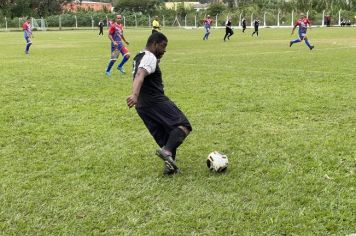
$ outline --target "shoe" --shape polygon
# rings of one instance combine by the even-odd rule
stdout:
[[[25,54],[28,55],[29,55],[29,51],[25,51]]]
[[[175,162],[171,156],[165,153],[163,149],[157,149],[156,151],[156,155],[161,158],[164,162],[164,167],[163,174],[166,175],[171,175],[179,173],[180,171]]]
[[[122,74],[126,74],[125,70],[121,67],[117,67],[117,68]]]
[[[314,48],[314,46],[312,46],[311,45],[310,50],[313,50]]]
[[[111,73],[110,71],[106,71],[105,73],[107,77],[110,77]]]
[[[290,46],[289,44],[290,48],[293,44],[293,43],[294,42],[290,41]]]

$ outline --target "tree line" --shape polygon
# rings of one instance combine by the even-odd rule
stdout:
[[[341,9],[347,11],[355,13],[356,11],[356,0],[223,0],[223,3],[219,0],[200,0],[199,3],[210,3],[210,6],[207,11],[214,15],[226,11],[232,12],[241,11],[252,11],[259,12],[278,9],[283,12],[290,12],[293,10],[301,12],[312,11],[317,12],[321,12],[325,10],[330,14],[334,14]],[[62,5],[66,3],[72,2],[75,0],[0,0],[0,18],[5,16],[11,18],[25,16],[45,17],[53,15],[63,14]],[[126,12],[124,11],[146,14],[159,14],[163,11],[169,11],[169,9],[165,9],[164,4],[166,2],[176,2],[193,1],[191,0],[180,0],[175,1],[163,0],[97,0],[95,1],[109,2],[113,3],[116,12]],[[184,8],[182,4],[178,4],[178,8],[174,14],[182,15],[194,10]]]

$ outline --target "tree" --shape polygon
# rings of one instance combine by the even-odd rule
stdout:
[[[161,4],[160,0],[116,0],[115,4],[114,2],[115,11],[119,11],[118,12],[126,10],[127,11],[139,12],[148,13],[153,13],[156,9]]]

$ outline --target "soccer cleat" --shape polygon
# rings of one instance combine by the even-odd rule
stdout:
[[[290,48],[293,44],[293,43],[294,42],[290,41],[290,46],[289,44]]]
[[[110,71],[107,71],[105,72],[106,76],[110,77],[111,73]]]
[[[126,74],[125,70],[121,67],[117,67],[117,68],[122,74]]]
[[[172,175],[180,172],[180,171],[172,157],[172,156],[169,155],[165,153],[163,149],[157,149],[156,151],[156,155],[161,158],[164,162],[164,167],[163,174],[166,175]]]
[[[314,48],[314,46],[312,46],[311,45],[310,50],[313,50]]]

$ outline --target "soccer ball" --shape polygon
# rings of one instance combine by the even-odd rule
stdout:
[[[220,152],[216,151],[214,151],[208,155],[207,162],[207,167],[212,171],[219,172],[223,172],[227,169],[228,165],[228,157],[224,154]]]

